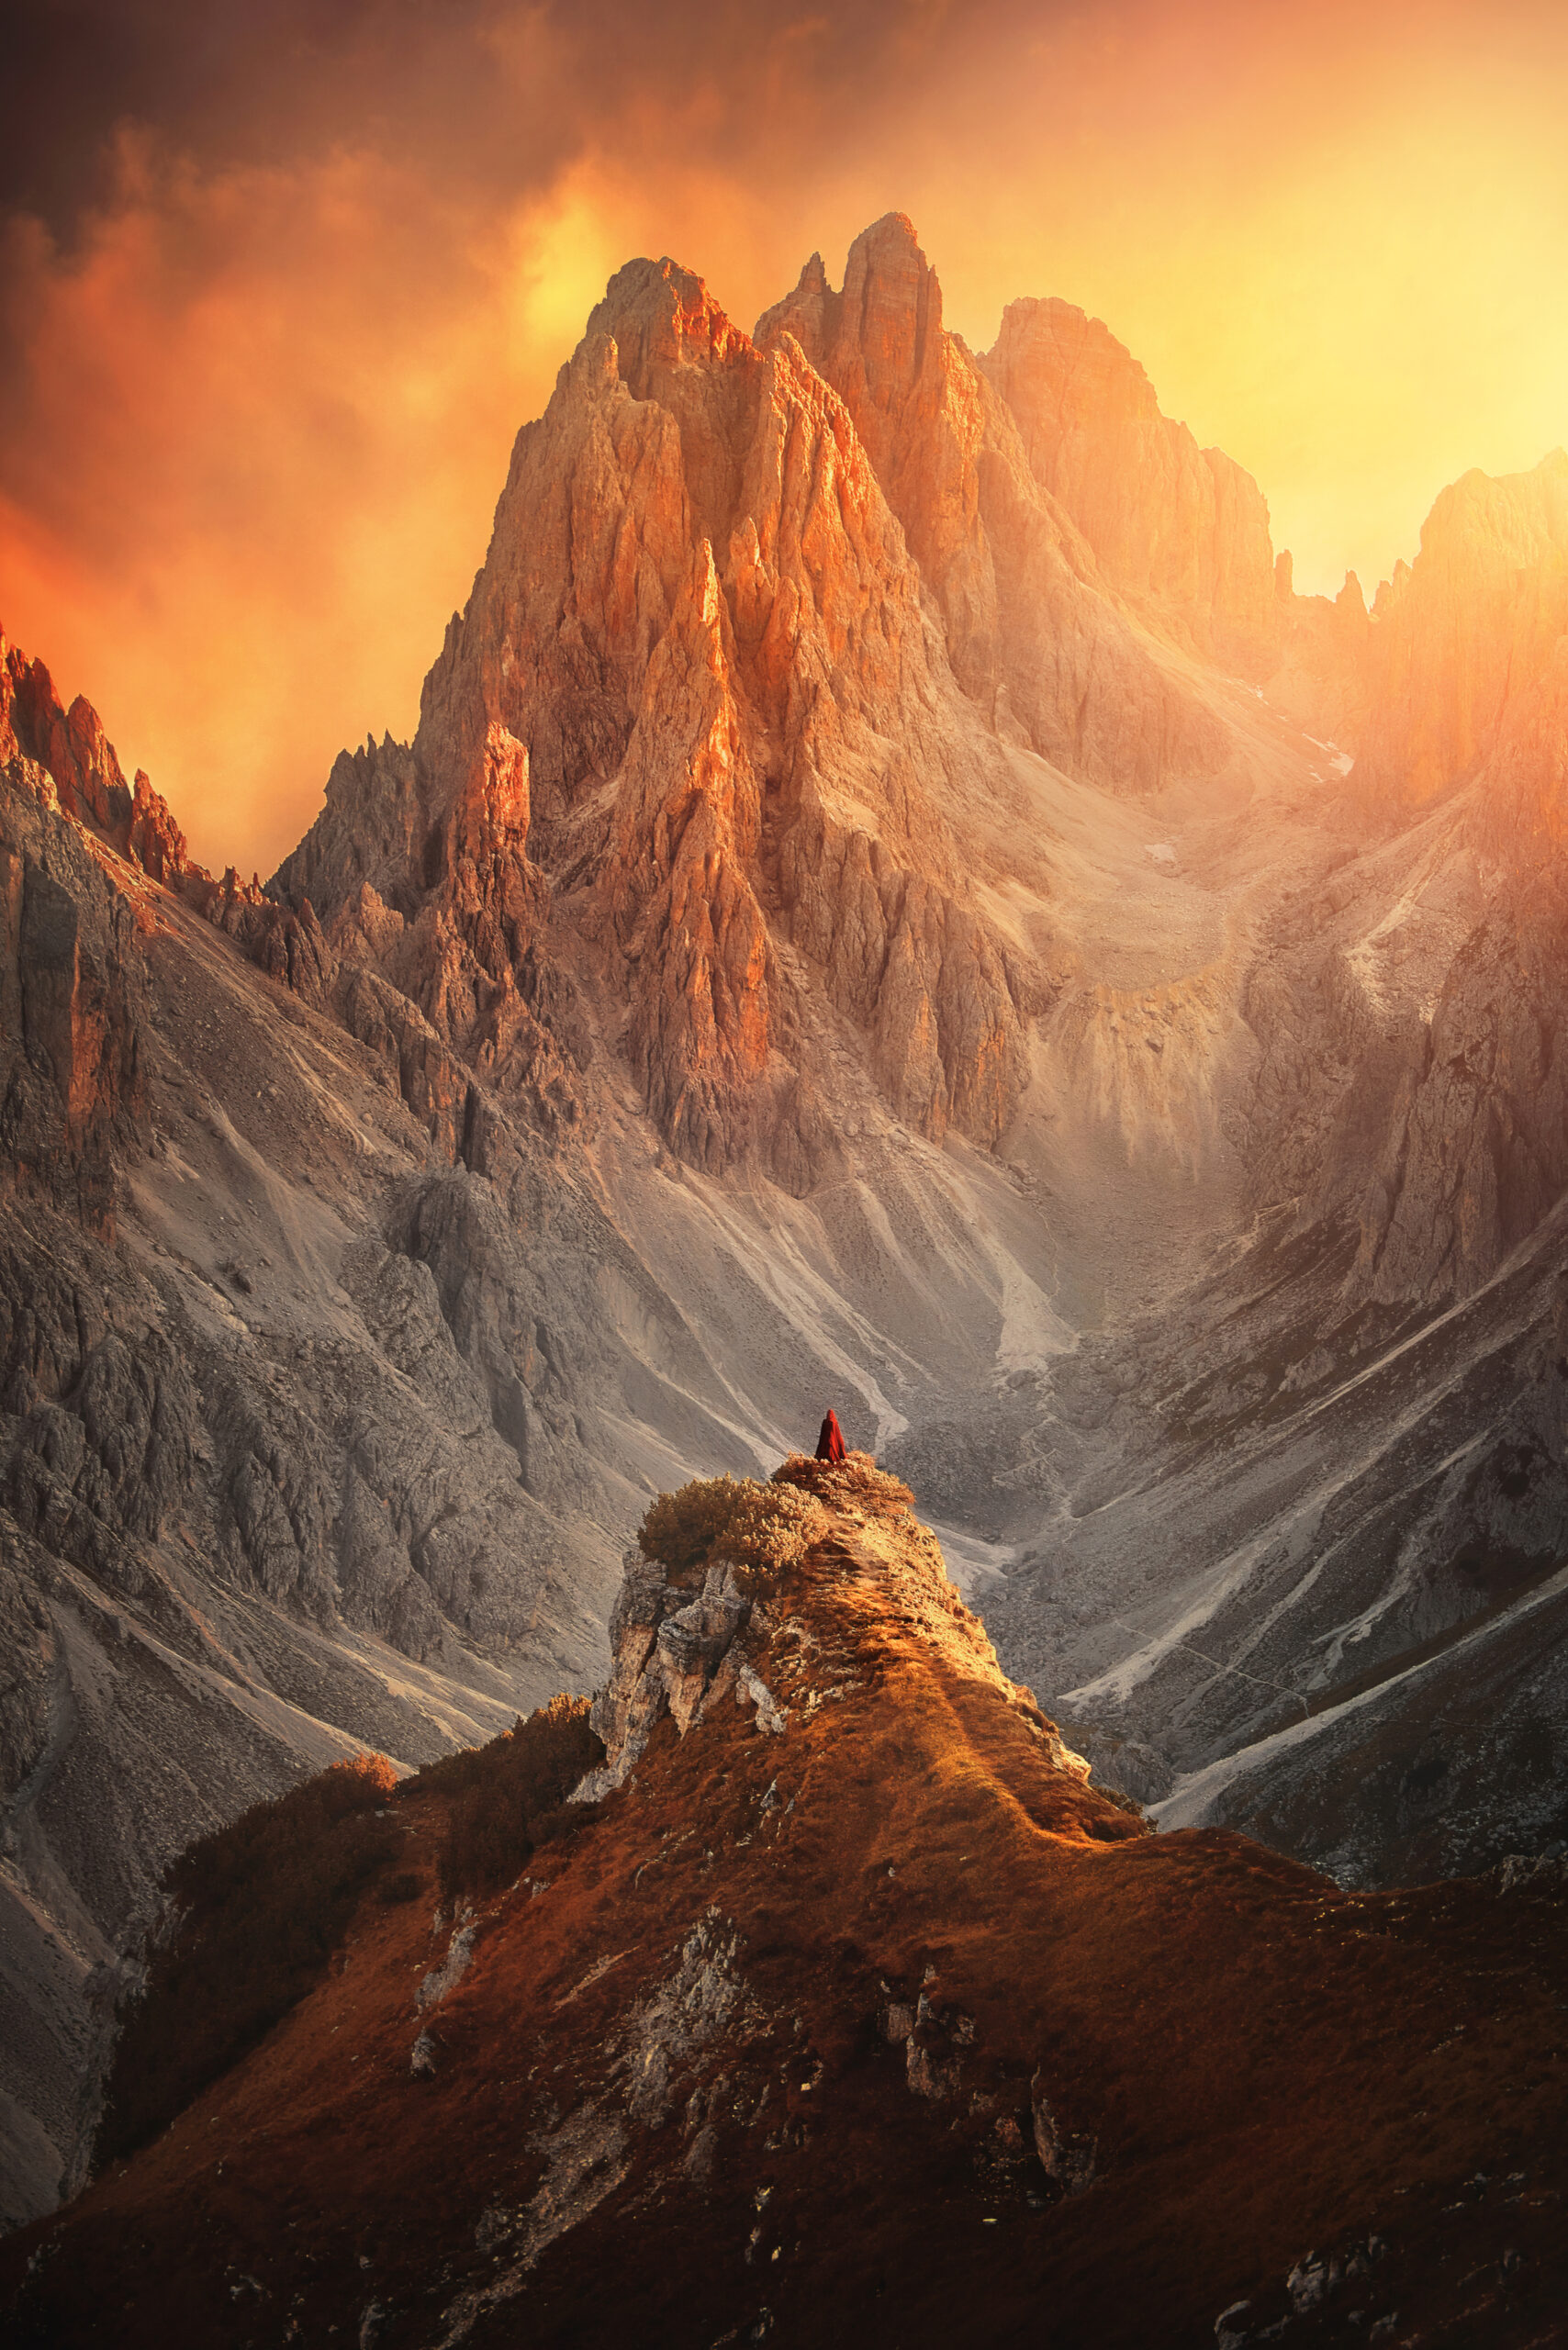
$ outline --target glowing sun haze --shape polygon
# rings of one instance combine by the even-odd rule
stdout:
[[[1568,437],[1568,19],[1560,6],[1338,6],[1338,0],[1119,0],[1098,7],[875,0],[794,17],[757,6],[635,6],[633,0],[297,0],[213,9],[194,0],[24,0],[6,35],[0,243],[0,614],[10,635],[95,703],[126,763],[146,766],[207,863],[268,870],[308,822],[341,744],[414,724],[419,684],[482,556],[514,429],[540,410],[610,273],[633,253],[674,253],[747,326],[819,247],[835,281],[853,234],[890,207],[910,213],[942,278],[948,323],[983,349],[1014,296],[1056,293],[1103,317],[1148,368],[1164,408],[1256,474],[1303,588],[1337,588],[1348,565],[1370,586],[1415,545],[1436,491],[1468,467],[1518,471]]]

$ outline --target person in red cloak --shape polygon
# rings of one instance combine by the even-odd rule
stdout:
[[[846,1449],[841,1430],[834,1412],[830,1408],[822,1425],[815,1454],[817,1460],[831,1463],[842,1462],[846,1457]]]

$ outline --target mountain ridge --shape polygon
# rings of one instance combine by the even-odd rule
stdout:
[[[1357,1897],[1234,1834],[1148,1834],[1136,1811],[1099,1795],[956,1595],[902,1487],[855,1453],[839,1468],[791,1458],[768,1485],[689,1486],[656,1506],[625,1567],[610,1679],[591,1717],[613,1760],[633,1736],[633,1769],[593,1774],[576,1827],[499,1824],[498,1883],[466,1878],[443,1765],[382,1799],[386,1849],[338,1949],[285,2019],[63,2215],[0,2252],[19,2341],[249,2341],[273,2330],[437,2344],[608,2337],[633,2323],[644,2339],[1035,2340],[1042,2305],[1069,2336],[1112,2343],[1285,2340],[1538,2341],[1560,2290],[1556,1909],[1551,1877]],[[559,1734],[543,1714],[470,1766],[512,1771]]]

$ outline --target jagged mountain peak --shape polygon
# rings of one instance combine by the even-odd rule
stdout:
[[[628,262],[610,279],[604,297],[590,314],[579,351],[591,349],[597,337],[609,335],[616,341],[620,374],[637,398],[647,397],[664,368],[694,364],[744,364],[752,352],[752,339],[730,319],[701,277],[667,257],[655,262],[643,257]]]
[[[1202,450],[1188,427],[1164,418],[1146,371],[1102,321],[1058,299],[1014,301],[1004,311],[997,341],[979,363],[1015,416],[1031,468],[1083,532],[1108,579],[1159,631],[1260,680],[1276,663],[1283,632],[1266,501],[1252,477],[1217,449]]]
[[[798,1006],[802,955],[838,1009],[861,1028],[871,1066],[898,1113],[934,1136],[952,1123],[992,1139],[1017,1089],[1018,1010],[1006,952],[973,906],[954,836],[959,774],[971,809],[1006,782],[1000,744],[960,691],[946,645],[923,610],[921,573],[849,407],[793,338],[759,346],[732,326],[699,280],[668,263],[636,262],[616,275],[542,419],[520,436],[484,572],[426,685],[410,769],[384,755],[336,770],[325,816],[276,884],[297,904],[308,894],[340,943],[373,936],[358,905],[364,884],[407,918],[423,902],[442,858],[428,843],[497,725],[527,752],[532,794],[526,852],[554,891],[594,980],[630,994],[629,1056],[657,1121],[680,1153],[716,1169],[750,1156],[798,1185],[821,1163],[821,1112],[800,1106],[831,1091]]]
[[[1157,394],[1145,369],[1103,321],[1061,297],[1018,297],[1004,308],[996,343],[981,356],[980,364],[1003,377],[1034,364],[1047,365],[1061,386],[1064,408],[1070,412],[1094,411],[1103,417],[1151,420],[1159,414]]]
[[[893,346],[885,355],[895,366],[901,362],[913,374],[918,372],[928,343],[942,329],[942,299],[939,281],[921,245],[913,222],[902,212],[890,212],[859,234],[849,248],[841,298],[851,316],[858,312],[858,334],[863,347],[873,335],[890,336]]]
[[[1367,657],[1367,710],[1355,779],[1370,803],[1391,813],[1434,801],[1457,783],[1476,778],[1504,735],[1519,699],[1528,698],[1568,626],[1568,462],[1559,450],[1528,471],[1495,477],[1475,468],[1439,493],[1424,525],[1415,564],[1399,565],[1375,599]]]
[[[892,441],[869,428],[859,370],[879,387],[875,405],[886,410],[897,384],[905,392],[924,369],[943,364],[941,286],[907,215],[892,210],[859,233],[849,247],[841,289],[834,291],[819,253],[812,253],[791,294],[762,314],[753,334],[764,348],[786,331],[797,335],[807,353],[848,400],[879,472],[884,476]]]

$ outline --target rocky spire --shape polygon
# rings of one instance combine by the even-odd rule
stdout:
[[[1000,731],[1074,773],[1120,791],[1137,791],[1211,768],[1221,755],[1222,734],[1182,686],[1162,672],[1107,597],[1090,546],[1031,470],[1014,419],[960,341],[944,330],[940,285],[906,216],[892,212],[861,234],[850,250],[842,296],[833,297],[810,265],[794,294],[757,322],[759,342],[791,333],[845,400],[874,469],[943,613],[947,652],[958,681]]]

